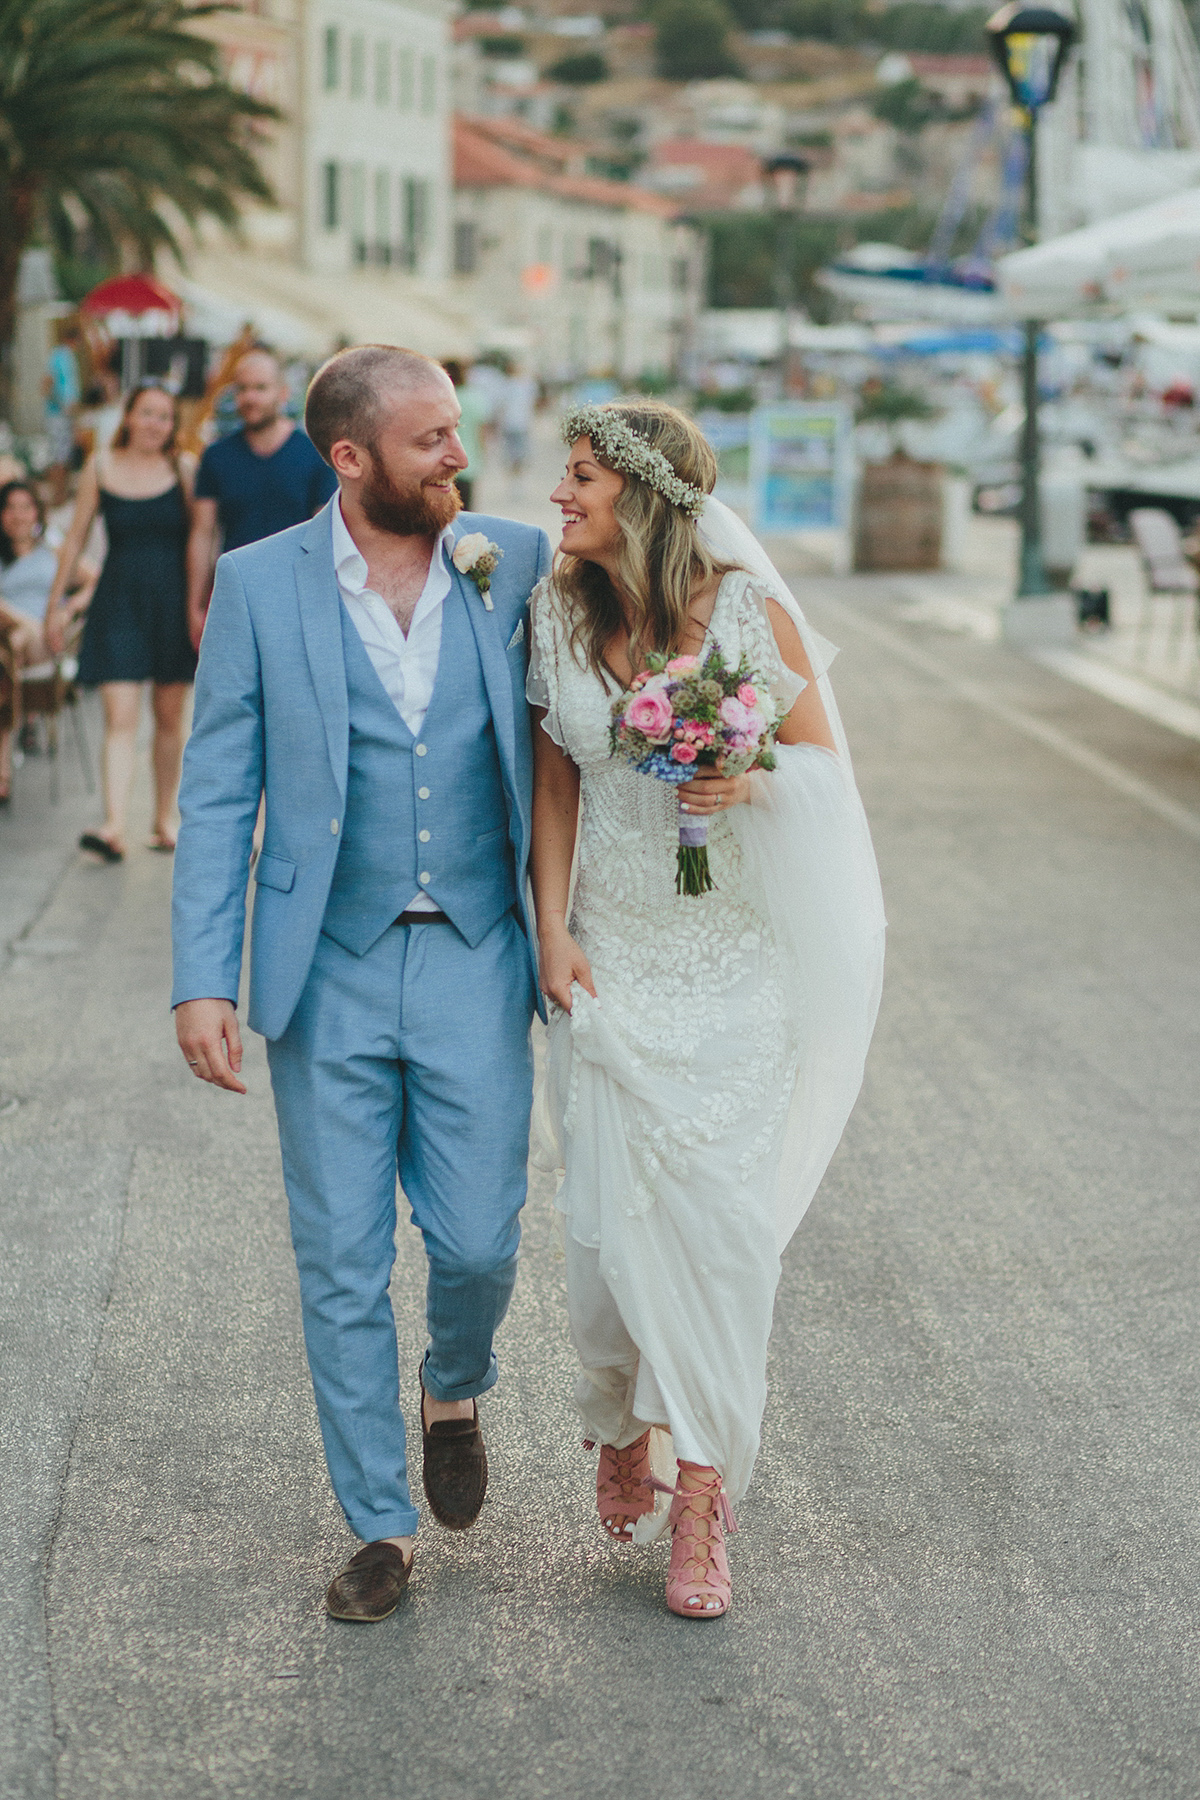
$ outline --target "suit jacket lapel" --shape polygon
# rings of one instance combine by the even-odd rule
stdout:
[[[296,564],[296,579],[306,653],[326,736],[332,770],[343,801],[346,793],[349,733],[348,701],[341,619],[341,602],[333,560],[329,503],[314,517],[301,539],[301,553]]]
[[[485,608],[480,594],[472,581],[452,566],[452,574],[463,600],[476,642],[501,756],[502,771],[511,796],[518,796],[518,785],[515,779],[515,729],[511,678],[497,620],[499,615]]]

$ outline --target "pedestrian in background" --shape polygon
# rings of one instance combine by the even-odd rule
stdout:
[[[258,343],[239,359],[234,374],[234,396],[242,427],[209,446],[201,458],[188,549],[188,627],[193,645],[198,647],[208,607],[217,555],[265,538],[314,517],[336,489],[336,479],[299,426],[285,411],[290,394],[279,359],[271,348]]]
[[[75,450],[75,423],[82,396],[82,385],[78,349],[83,339],[77,320],[69,319],[59,326],[57,342],[48,357],[43,387],[46,434],[49,441],[50,461],[45,473],[51,490],[52,505],[62,505],[67,499],[67,481]]]
[[[159,384],[148,384],[131,392],[111,448],[89,459],[82,473],[74,516],[63,545],[47,607],[46,638],[52,653],[61,653],[69,608],[62,603],[97,510],[102,513],[108,540],[107,557],[88,612],[80,654],[79,682],[100,688],[106,725],[102,761],[106,816],[101,826],[82,835],[79,845],[111,862],[121,862],[126,850],[126,820],[144,682],[153,682],[155,809],[150,848],[171,853],[175,843],[175,802],[182,758],[184,703],[197,661],[187,633],[185,560],[195,468],[194,459],[176,450],[177,411],[174,397]]]
[[[36,488],[25,479],[9,480],[0,487],[0,630],[7,638],[13,653],[13,679],[18,681],[21,670],[45,661],[50,654],[45,635],[45,611],[57,568],[57,551],[47,532],[44,508]],[[7,804],[11,796],[12,754],[12,728],[0,729],[0,804]],[[70,598],[73,613],[85,607],[97,572],[81,560],[75,574],[80,589]]]
[[[461,408],[458,430],[459,439],[468,458],[468,466],[455,478],[465,510],[473,510],[476,483],[482,474],[484,463],[483,429],[491,418],[492,408],[485,394],[468,380],[467,370],[462,362],[454,358],[444,360],[442,365],[454,386],[456,398]]]
[[[515,476],[521,476],[529,457],[531,429],[538,391],[536,378],[518,364],[507,377],[500,399],[499,421],[506,459],[510,472]]]

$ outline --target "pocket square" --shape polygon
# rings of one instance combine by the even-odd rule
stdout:
[[[523,642],[525,638],[525,629],[523,619],[519,620],[513,633],[505,649],[510,650]]]

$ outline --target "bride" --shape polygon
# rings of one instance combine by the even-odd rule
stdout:
[[[756,539],[712,496],[716,459],[697,427],[674,407],[641,399],[575,409],[564,418],[568,471],[551,498],[563,509],[562,553],[554,574],[535,589],[528,696],[537,713],[532,868],[543,988],[552,1006],[546,1100],[565,1173],[556,1203],[564,1216],[570,1329],[582,1368],[575,1396],[590,1440],[600,1443],[597,1498],[603,1527],[617,1543],[648,1542],[666,1525],[672,1537],[666,1604],[681,1616],[711,1618],[727,1611],[732,1593],[723,1535],[750,1481],[766,1399],[767,1346],[782,1251],[823,1175],[857,1094],[879,997],[884,922],[873,853],[826,671],[832,648],[815,635]],[[726,776],[712,769],[676,789],[609,755],[610,708],[654,653],[703,654],[716,642],[732,666],[744,655],[784,711],[775,771]],[[713,890],[697,898],[674,891],[680,811],[706,821]],[[679,1471],[668,1513],[657,1513],[650,1429],[669,1431]]]

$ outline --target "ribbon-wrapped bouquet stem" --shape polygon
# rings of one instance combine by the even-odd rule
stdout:
[[[691,781],[701,770],[712,769],[727,777],[755,769],[774,770],[774,739],[785,714],[773,703],[768,682],[743,660],[730,669],[718,644],[702,658],[693,655],[670,658],[653,652],[629,689],[613,703],[610,730],[610,753],[631,763],[640,772],[677,786]],[[686,896],[700,896],[713,888],[707,849],[708,819],[680,809],[676,892]]]

